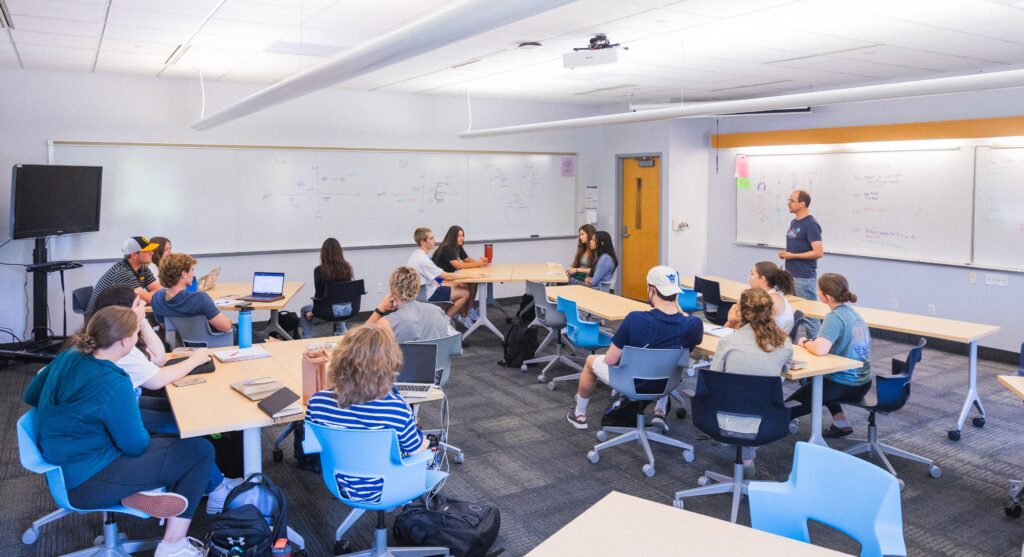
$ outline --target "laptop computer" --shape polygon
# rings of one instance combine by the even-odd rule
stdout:
[[[198,287],[199,291],[204,292],[210,290],[215,287],[221,269],[220,267],[216,267],[207,274],[199,278]]]
[[[395,385],[402,396],[407,399],[424,398],[428,396],[434,387],[437,346],[432,344],[399,344],[403,354],[403,365],[396,380]]]
[[[245,301],[256,302],[270,302],[283,299],[284,273],[254,272],[252,294],[238,299]]]

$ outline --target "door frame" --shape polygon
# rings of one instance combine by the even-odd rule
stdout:
[[[621,257],[622,251],[621,232],[623,208],[623,195],[622,191],[623,173],[623,160],[642,157],[658,157],[660,165],[659,170],[659,227],[658,258],[659,264],[666,264],[663,260],[662,256],[667,253],[667,237],[664,233],[667,220],[667,192],[668,188],[667,175],[667,158],[660,152],[642,152],[638,153],[615,154],[616,177],[615,186],[616,197],[615,214],[613,222],[615,226],[614,242],[618,247],[618,252]],[[622,273],[620,268],[616,282],[616,293],[622,293]]]

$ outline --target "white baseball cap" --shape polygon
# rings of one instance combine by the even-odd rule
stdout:
[[[669,296],[679,294],[682,290],[679,285],[679,280],[678,273],[670,267],[661,265],[650,269],[647,275],[647,283],[655,287],[662,296]]]

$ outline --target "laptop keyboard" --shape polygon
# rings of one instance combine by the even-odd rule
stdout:
[[[400,392],[409,392],[422,393],[429,392],[433,387],[433,385],[427,384],[396,383],[395,385]]]

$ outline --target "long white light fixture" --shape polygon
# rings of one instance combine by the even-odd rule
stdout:
[[[575,0],[466,0],[377,38],[345,51],[326,62],[280,81],[216,113],[201,119],[192,124],[193,129],[205,130],[287,101],[425,53],[463,39],[549,10],[570,3]]]
[[[706,117],[728,114],[888,99],[1024,86],[1024,69],[1007,71],[867,86],[739,100],[710,102],[651,110],[485,129],[458,133],[460,138],[473,138],[570,129],[608,125],[645,122],[688,117]]]

